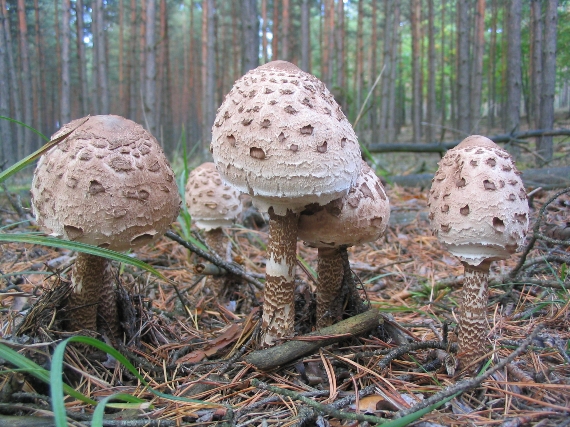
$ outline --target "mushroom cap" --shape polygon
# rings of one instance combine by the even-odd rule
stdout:
[[[240,194],[235,188],[223,182],[213,162],[206,162],[197,167],[190,173],[185,190],[185,197],[189,212],[196,226],[207,231],[217,228],[232,225],[238,217],[242,210],[242,205],[239,198]]]
[[[298,213],[309,203],[325,204],[344,195],[355,182],[360,171],[361,156],[357,138],[352,127],[331,94],[320,80],[285,61],[273,61],[250,71],[236,82],[219,109],[214,123],[211,149],[214,160],[223,179],[235,186],[241,191],[251,195],[259,209],[266,212],[271,206],[276,214],[283,216],[288,209]]]
[[[101,115],[90,117],[63,141],[51,149],[41,157],[35,170],[31,190],[33,211],[40,227],[55,236],[120,251],[141,246],[162,235],[179,214],[180,199],[172,170],[161,148],[155,138],[141,126],[130,120],[115,115]],[[69,123],[53,135],[52,139],[75,128],[84,118]]]
[[[299,218],[298,237],[308,245],[316,248],[336,247],[343,245],[355,245],[377,240],[384,232],[389,221],[390,211],[389,202],[380,180],[366,162],[362,160],[362,167],[361,172],[356,183],[343,198],[335,200],[324,206],[312,206],[301,213]]]
[[[448,151],[439,164],[439,168],[432,182],[428,203],[432,230],[451,253],[470,265],[476,266],[486,260],[490,261],[508,258],[523,242],[529,223],[529,210],[526,192],[518,171],[511,156],[488,138],[475,135],[467,138],[454,148]]]

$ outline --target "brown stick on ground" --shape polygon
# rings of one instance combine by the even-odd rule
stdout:
[[[260,370],[268,370],[283,365],[303,356],[311,353],[315,351],[319,348],[363,333],[378,326],[381,322],[381,318],[378,310],[371,310],[344,320],[331,326],[322,329],[309,334],[267,349],[255,351],[246,356],[245,361],[253,365]]]

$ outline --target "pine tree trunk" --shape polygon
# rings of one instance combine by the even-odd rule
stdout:
[[[125,101],[125,70],[125,61],[124,46],[125,42],[124,29],[125,25],[124,14],[124,0],[119,0],[118,9],[119,7],[119,59],[118,57],[119,65],[119,95],[118,110],[120,115],[126,116],[128,110]]]
[[[63,0],[62,17],[62,26],[61,28],[62,40],[61,63],[62,61],[61,80],[60,119],[61,125],[71,122],[70,75],[70,9],[71,7],[70,0]]]
[[[437,106],[435,101],[436,97],[435,89],[436,69],[435,33],[434,22],[434,9],[433,0],[428,0],[428,65],[427,98],[426,120],[428,124],[425,128],[425,137],[427,142],[435,142],[434,134],[435,115]]]
[[[554,100],[556,80],[556,55],[557,33],[557,14],[558,0],[548,0],[546,3],[546,9],[544,15],[544,43],[542,67],[543,75],[541,91],[540,118],[540,129],[552,129],[554,121]],[[553,142],[552,137],[541,137],[537,144],[537,152],[539,156],[538,164],[542,166],[552,160],[553,156]]]
[[[400,47],[399,23],[400,17],[400,3],[396,0],[394,3],[392,28],[391,45],[391,69],[389,85],[388,100],[388,113],[389,115],[387,125],[387,141],[392,142],[396,142],[397,126],[397,119],[398,113],[396,110],[396,99],[398,95],[397,91],[398,79],[398,67]]]
[[[10,118],[10,90],[9,67],[7,56],[8,47],[5,38],[4,26],[6,25],[6,21],[3,8],[0,12],[0,75],[5,77],[0,78],[0,115]],[[0,164],[11,165],[16,162],[16,157],[12,143],[12,135],[10,122],[6,120],[0,120]]]
[[[345,113],[347,112],[346,89],[346,76],[345,39],[346,41],[345,34],[346,31],[345,26],[345,17],[344,2],[340,0],[337,3],[337,10],[336,14],[337,18],[336,23],[336,39],[335,43],[337,55],[337,83],[342,95],[341,99],[337,100]]]
[[[204,3],[206,6],[203,12],[206,18],[202,20],[205,25],[205,31],[203,30],[205,37],[202,42],[205,47],[204,68],[204,120],[202,132],[203,136],[202,143],[202,154],[205,159],[208,155],[208,150],[211,139],[211,130],[215,117],[216,110],[215,93],[216,72],[215,67],[215,62],[216,58],[215,51],[215,24],[214,20],[215,12],[215,5],[214,0],[205,0]]]
[[[422,119],[422,106],[423,100],[421,88],[421,38],[421,0],[411,0],[410,8],[411,8],[412,47],[412,119],[413,141],[422,141],[421,123]]]
[[[531,38],[530,47],[531,51],[529,69],[530,91],[530,106],[528,114],[532,119],[531,126],[539,130],[540,126],[540,104],[542,80],[542,46],[543,42],[542,13],[542,0],[531,0],[530,8],[531,16],[531,23],[530,27],[531,33]]]
[[[93,0],[93,13],[95,16],[95,27],[93,48],[96,50],[96,59],[98,91],[98,95],[99,101],[98,103],[99,109],[96,114],[109,114],[110,110],[108,80],[106,62],[106,45],[104,14],[104,4],[103,0]]]
[[[243,40],[242,46],[243,46],[242,75],[248,71],[255,68],[259,65],[258,53],[259,39],[259,21],[257,13],[257,4],[256,0],[242,0],[242,14],[243,30],[242,34]]]
[[[477,0],[475,26],[472,69],[473,70],[471,82],[471,94],[470,98],[471,102],[471,112],[470,114],[472,126],[472,133],[477,133],[481,116],[481,100],[483,69],[483,60],[485,40],[484,41],[485,21],[485,8],[486,4],[485,0]]]
[[[20,66],[19,68],[21,77],[20,82],[22,90],[24,113],[24,122],[29,126],[34,126],[33,119],[33,99],[31,83],[31,76],[29,58],[27,34],[27,28],[25,2],[24,0],[18,0],[19,41],[20,49]],[[32,153],[36,148],[35,139],[29,129],[25,129],[24,134],[24,154],[27,155]]]
[[[445,71],[446,67],[446,52],[445,45],[446,47],[445,31],[441,31],[441,60],[440,67],[441,71],[440,76],[440,93],[441,115],[441,120],[440,122],[441,126],[440,141],[444,140],[446,128],[447,107],[446,96],[446,75]],[[445,28],[445,10],[446,4],[445,0],[442,0],[441,7],[441,28]]]
[[[353,84],[355,97],[354,102],[354,117],[362,107],[362,86],[364,61],[363,48],[363,36],[364,0],[358,0],[358,13],[357,22],[356,45],[356,70],[354,74],[354,80]]]
[[[290,51],[290,0],[282,0],[282,50],[280,59],[290,61],[291,54]]]
[[[378,142],[377,111],[377,86],[372,89],[377,77],[377,60],[378,38],[377,22],[378,8],[378,0],[373,0],[372,7],[372,20],[371,24],[372,28],[372,35],[369,50],[369,63],[370,75],[368,81],[369,90],[372,90],[371,98],[367,107],[371,108],[368,110],[369,124],[371,132],[371,141]]]
[[[488,106],[487,133],[490,133],[495,124],[496,108],[496,63],[497,33],[497,27],[498,11],[497,0],[492,0],[492,8],[491,31],[489,54],[489,66],[488,87],[489,85]]]
[[[392,45],[394,41],[392,36],[393,32],[393,0],[387,0],[384,4],[384,17],[383,40],[383,64],[384,72],[381,79],[380,113],[379,116],[380,117],[378,141],[382,143],[389,142],[388,135],[389,101],[389,97],[391,78],[393,63],[391,55],[393,49]]]
[[[310,5],[309,0],[303,0],[301,7],[301,64],[300,68],[306,72],[310,72]],[[266,0],[264,0],[265,5]]]
[[[467,2],[459,1],[457,4],[457,70],[456,74],[457,78],[457,90],[456,94],[457,116],[457,123],[456,128],[466,134],[470,134],[471,128],[470,118],[469,83],[469,21],[468,6]]]
[[[89,109],[89,98],[87,86],[87,75],[85,49],[85,45],[83,39],[84,22],[83,21],[83,0],[76,0],[75,4],[76,18],[76,39],[77,51],[79,88],[80,106],[81,104],[80,115],[81,117],[85,116]]]
[[[279,59],[279,29],[279,0],[273,0],[273,14],[272,37],[272,55],[270,59],[275,60]]]
[[[267,0],[261,0],[262,27],[261,35],[262,39],[262,57],[263,63],[268,63],[268,42],[267,35],[268,31],[267,14]],[[308,0],[303,0],[303,4],[302,7],[301,12],[303,15],[304,8],[306,3],[308,6]],[[303,28],[303,23],[301,23],[302,38],[304,37]]]
[[[146,18],[145,41],[145,70],[144,91],[143,95],[144,103],[144,115],[146,127],[153,136],[158,137],[156,117],[156,88],[157,84],[156,75],[156,58],[155,37],[156,5],[155,0],[146,0]]]
[[[521,0],[509,0],[508,7],[508,21],[507,34],[508,38],[507,51],[507,97],[506,101],[507,115],[507,120],[505,130],[508,133],[513,132],[518,130],[520,123],[520,111],[522,87],[521,64],[521,12],[522,4]]]
[[[35,78],[38,97],[37,102],[33,104],[36,110],[34,114],[36,118],[37,129],[45,133],[44,127],[47,123],[46,116],[46,106],[45,95],[47,91],[46,88],[45,74],[42,65],[44,63],[44,47],[42,41],[42,30],[40,26],[39,9],[39,4],[38,0],[34,0],[35,33],[35,61],[34,78]],[[47,132],[49,135],[51,132]]]

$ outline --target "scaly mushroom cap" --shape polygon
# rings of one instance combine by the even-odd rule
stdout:
[[[495,260],[508,258],[523,242],[529,223],[529,210],[526,193],[520,176],[510,155],[486,137],[475,135],[467,138],[456,147],[448,151],[439,164],[439,168],[433,180],[428,202],[432,229],[441,242],[445,244],[450,252],[468,264],[476,266],[485,260]]]
[[[377,240],[384,232],[389,220],[390,212],[389,202],[380,180],[366,162],[362,160],[362,167],[361,172],[356,183],[343,198],[335,200],[324,206],[311,206],[300,214],[298,235],[300,239],[305,241],[309,246],[320,248],[335,247],[342,245],[355,245]]]
[[[180,199],[172,170],[163,152],[155,138],[141,126],[130,120],[114,115],[91,116],[68,137],[41,157],[35,171],[31,190],[33,211],[40,226],[55,236],[120,251],[138,247],[163,234],[177,216],[180,208]],[[52,136],[52,140],[77,126],[83,118],[66,125]]]
[[[239,191],[223,182],[213,162],[207,162],[197,167],[190,173],[185,191],[185,197],[189,212],[196,226],[206,231],[221,227],[231,226],[242,211],[242,206],[239,196]]]
[[[287,209],[298,212],[311,203],[325,204],[344,195],[355,182],[360,171],[360,151],[356,135],[334,98],[320,80],[285,61],[273,61],[250,71],[238,80],[219,108],[213,128],[212,153],[222,178],[253,197],[255,203],[263,212],[272,207],[277,215],[284,215]]]

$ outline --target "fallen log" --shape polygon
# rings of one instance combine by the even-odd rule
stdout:
[[[304,336],[299,336],[282,344],[269,348],[255,351],[247,355],[244,360],[261,370],[269,370],[276,367],[281,366],[315,351],[320,348],[351,337],[359,335],[378,326],[381,322],[381,318],[378,310],[370,309],[370,310]]]
[[[444,153],[448,150],[458,145],[461,141],[456,139],[456,141],[437,143],[378,143],[367,145],[367,149],[373,153],[398,152],[427,152]],[[561,128],[550,130],[532,130],[508,134],[500,134],[487,137],[497,143],[507,143],[512,141],[521,142],[525,139],[543,136],[559,136],[570,135],[570,129]]]

